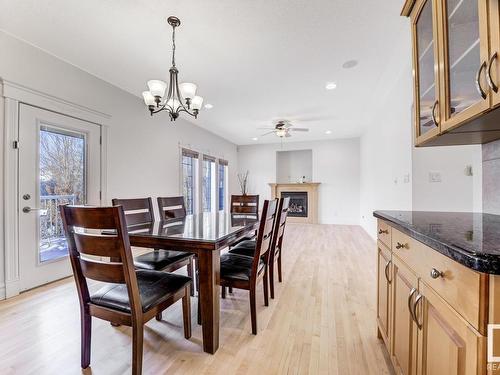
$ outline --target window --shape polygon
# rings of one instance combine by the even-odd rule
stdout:
[[[225,160],[219,159],[219,163],[218,165],[219,169],[218,180],[218,206],[219,211],[224,211],[227,206],[227,190],[228,180],[227,182],[228,176],[228,162]]]
[[[185,200],[186,208],[186,213],[190,215],[202,212],[213,212],[224,211],[228,209],[228,162],[224,160],[183,148],[180,164],[181,164],[181,190]]]
[[[186,209],[187,214],[193,214],[197,211],[196,206],[197,206],[198,186],[198,153],[189,150],[183,149],[182,152],[181,171],[182,175],[182,190],[185,201]]]
[[[202,190],[202,200],[203,212],[210,212],[215,211],[216,191],[216,180],[215,176],[216,168],[215,158],[207,155],[203,155]]]

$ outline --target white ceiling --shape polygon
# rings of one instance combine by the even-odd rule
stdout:
[[[289,140],[298,141],[359,136],[377,105],[374,93],[379,92],[383,73],[401,62],[388,58],[398,46],[399,34],[410,27],[399,14],[402,0],[149,0],[0,0],[0,28],[45,50],[139,97],[146,88],[146,81],[155,78],[166,79],[171,57],[171,29],[164,20],[170,15],[177,15],[183,24],[177,31],[177,64],[181,81],[197,82],[199,93],[215,108],[202,111],[194,123],[238,144],[278,141],[274,135],[252,140],[264,132],[255,128],[270,124],[271,120],[281,118],[289,119],[297,126],[308,126],[310,133],[296,133]],[[360,62],[354,69],[343,69],[342,64],[353,58]],[[327,81],[337,82],[337,88],[331,92],[324,89]],[[332,130],[332,135],[325,135],[325,130]]]

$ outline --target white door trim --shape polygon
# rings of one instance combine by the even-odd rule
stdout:
[[[20,290],[19,285],[19,238],[18,217],[19,211],[17,206],[18,198],[18,175],[19,171],[18,160],[19,150],[14,148],[14,142],[18,140],[19,112],[20,103],[26,104],[96,124],[101,125],[101,203],[106,202],[107,192],[107,129],[111,116],[107,114],[26,87],[12,82],[0,79],[0,93],[3,92],[4,104],[4,137],[3,141],[4,155],[4,194],[3,198],[4,210],[4,249],[5,271],[5,284],[0,279],[0,299],[7,298],[18,295]]]

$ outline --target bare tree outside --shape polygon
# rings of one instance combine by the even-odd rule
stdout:
[[[42,210],[40,216],[40,261],[50,260],[67,254],[67,247],[64,237],[58,206],[62,204],[85,204],[85,139],[83,135],[63,132],[54,129],[43,127],[40,131],[39,153],[40,157],[39,167],[40,175],[40,206]]]

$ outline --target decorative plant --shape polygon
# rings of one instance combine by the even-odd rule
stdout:
[[[247,170],[244,174],[240,174],[240,173],[237,175],[242,195],[246,195],[247,193],[247,189],[248,177],[249,171]]]

